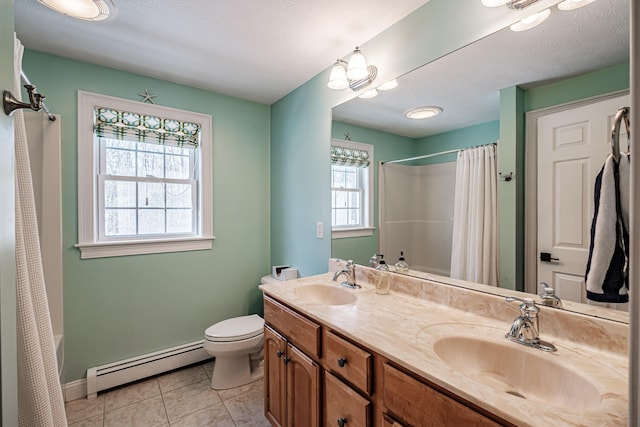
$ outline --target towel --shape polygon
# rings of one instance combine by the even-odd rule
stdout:
[[[618,164],[610,154],[596,178],[594,196],[594,213],[591,230],[591,239],[585,277],[586,281],[586,295],[588,299],[600,302],[623,303],[628,302],[628,291],[629,287],[628,276],[629,238],[628,230],[629,216],[630,177],[629,173],[630,159],[628,154],[621,153]]]

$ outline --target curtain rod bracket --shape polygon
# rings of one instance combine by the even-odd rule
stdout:
[[[24,85],[28,93],[30,103],[25,103],[20,101],[9,91],[5,90],[3,93],[3,106],[5,114],[10,115],[14,110],[27,108],[36,111],[40,111],[42,108],[42,103],[45,98],[45,96],[36,92],[36,86],[29,84]]]

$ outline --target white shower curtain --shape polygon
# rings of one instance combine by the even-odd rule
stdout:
[[[497,173],[495,144],[460,151],[457,159],[451,266],[451,277],[496,286],[498,285],[497,248]]]
[[[67,425],[62,392],[58,372],[54,339],[48,305],[41,258],[36,214],[23,113],[19,110],[14,113],[15,138],[16,210],[16,260],[18,383],[18,408],[19,426],[30,427],[54,427]],[[21,93],[20,78],[23,49],[21,42],[16,37],[14,52],[15,84],[14,93],[17,97]]]

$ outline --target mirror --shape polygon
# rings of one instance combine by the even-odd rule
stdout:
[[[398,88],[378,93],[378,97],[367,99],[355,98],[333,108],[332,138],[342,139],[347,132],[355,142],[374,143],[375,161],[388,161],[467,146],[438,145],[445,135],[462,135],[466,132],[474,134],[477,142],[471,145],[486,144],[500,139],[500,89],[518,86],[527,93],[544,94],[549,97],[555,84],[596,71],[628,76],[629,46],[629,0],[598,0],[585,7],[569,11],[560,11],[554,6],[550,17],[538,27],[525,32],[514,32],[506,28],[398,78]],[[352,258],[361,264],[367,264],[368,258],[378,249],[378,236],[376,232],[371,238],[337,239],[332,240],[332,257]],[[444,110],[441,114],[429,120],[409,120],[403,114],[411,107],[435,104]],[[431,271],[439,275],[412,272],[417,275],[456,285],[464,285],[459,281],[443,277],[441,271]],[[564,307],[579,311],[600,313],[606,310],[575,303]],[[455,153],[427,161],[450,165],[455,160]],[[399,253],[388,253],[386,257],[391,264],[395,263]],[[610,318],[625,320],[625,313],[612,313]],[[529,100],[524,110],[537,108],[535,100]],[[448,252],[445,246],[439,244],[437,253]],[[524,189],[525,176],[516,176],[515,180],[522,180],[520,184]],[[501,294],[500,287],[488,291]],[[405,253],[411,267],[411,253]],[[605,159],[596,159],[599,164]]]

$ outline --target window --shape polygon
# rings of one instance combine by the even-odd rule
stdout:
[[[82,258],[86,258],[207,249],[211,249],[213,237],[211,195],[211,116],[83,92],[78,93],[78,160],[79,246]]]
[[[331,151],[331,190],[332,238],[339,238],[365,236],[369,236],[373,234],[372,219],[373,204],[372,191],[373,174],[370,165],[373,158],[373,145],[341,140],[332,140]]]

